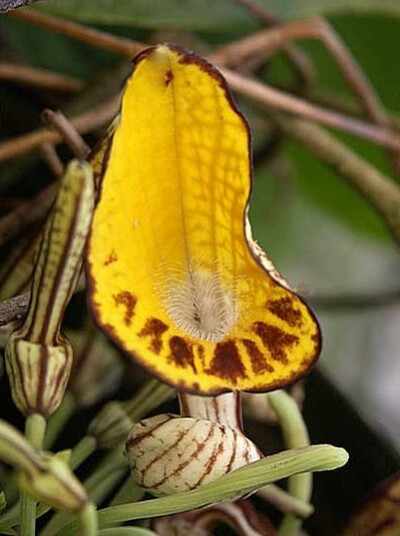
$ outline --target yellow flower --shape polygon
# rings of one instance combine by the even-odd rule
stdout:
[[[306,373],[318,355],[320,347],[319,328],[313,314],[276,271],[265,254],[252,239],[247,213],[251,185],[250,134],[246,120],[236,107],[225,81],[215,68],[197,56],[172,46],[162,45],[147,49],[137,57],[135,70],[126,87],[119,122],[115,125],[88,246],[88,274],[91,304],[98,323],[119,346],[153,374],[180,389],[205,394],[214,394],[230,390],[265,391],[291,383]]]

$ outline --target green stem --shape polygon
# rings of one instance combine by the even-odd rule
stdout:
[[[269,394],[268,397],[271,405],[278,415],[281,424],[285,445],[288,449],[292,448],[305,447],[309,445],[309,435],[301,413],[298,406],[292,397],[282,390],[278,390]],[[309,502],[312,492],[312,477],[311,473],[304,473],[291,476],[288,483],[288,491],[292,496],[305,502]],[[297,535],[301,527],[302,521],[300,518],[288,512],[284,517],[278,531],[279,536],[293,536]]]
[[[294,474],[312,471],[322,471],[335,469],[347,463],[348,455],[344,449],[326,445],[315,445],[306,448],[294,449],[269,456],[233,471],[214,481],[187,492],[179,493],[160,498],[106,508],[98,512],[100,526],[114,525],[123,522],[169,515],[191,510],[222,501],[235,500],[268,484],[288,477]],[[67,525],[59,532],[57,536],[73,536],[77,534],[77,524],[73,522]]]
[[[95,451],[97,446],[97,442],[95,438],[91,436],[84,436],[80,441],[73,449],[71,455],[69,463],[70,467],[74,469],[80,465]]]
[[[36,522],[36,509],[37,501],[25,492],[21,492],[20,506],[21,526],[20,531],[22,536],[35,536]],[[42,448],[46,427],[46,419],[41,415],[37,413],[27,416],[25,428],[25,436],[34,449],[39,450]]]
[[[75,412],[76,406],[73,396],[67,392],[60,406],[50,419],[48,423],[44,446],[46,450],[50,450],[73,413]]]
[[[89,502],[83,509],[79,514],[80,536],[96,536],[98,527],[98,523],[96,506],[93,503]]]

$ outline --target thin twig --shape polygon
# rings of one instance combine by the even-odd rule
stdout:
[[[143,49],[143,44],[130,39],[114,36],[111,34],[64,19],[46,14],[30,8],[13,12],[10,15],[15,18],[29,22],[42,27],[67,36],[73,39],[126,56],[133,57]]]
[[[56,151],[54,144],[46,142],[41,145],[41,151],[44,158],[54,176],[57,178],[61,177],[64,171],[64,166],[59,157]]]
[[[27,292],[0,302],[0,327],[4,326],[16,320],[22,320],[26,314],[28,309],[31,292]],[[82,271],[75,289],[74,288],[74,293],[80,292],[86,288],[86,279],[83,271]]]
[[[312,33],[315,26],[316,36],[319,36],[335,60],[348,84],[359,98],[362,106],[367,114],[375,124],[390,130],[390,118],[374,88],[356,61],[354,57],[341,39],[328,22],[320,18],[316,18],[309,21],[310,28]],[[389,155],[392,161],[396,174],[400,175],[400,161],[398,152],[389,151]]]
[[[342,114],[351,115],[358,117],[363,117],[363,112],[359,102],[354,99],[353,98],[338,92],[330,90],[323,90],[319,88],[317,91],[311,93],[309,97],[313,103],[323,107],[328,107],[334,109]],[[388,110],[390,126],[395,131],[400,132],[400,114],[392,110]]]
[[[324,109],[261,83],[227,69],[222,68],[221,71],[227,80],[232,89],[240,94],[249,98],[260,105],[291,113],[306,119],[310,119],[371,141],[380,146],[400,151],[400,137],[393,134],[385,128],[377,127],[365,122],[359,120],[344,116],[338,113]]]
[[[21,202],[16,209],[4,216],[0,220],[0,247],[4,244],[34,223],[44,218],[52,205],[58,190],[58,183],[54,182],[45,188],[34,197],[28,201]]]
[[[46,142],[57,143],[61,142],[62,138],[59,133],[50,131],[44,128],[33,132],[11,139],[0,144],[0,162],[8,160],[22,155],[36,148]],[[118,112],[120,101],[120,95],[116,95],[110,99],[91,109],[68,119],[79,133],[86,133],[96,129],[109,123]],[[1,219],[0,221],[0,229],[1,227]]]
[[[400,244],[400,188],[390,179],[334,137],[321,127],[308,121],[283,115],[270,110],[269,114],[286,135],[294,139],[316,157],[334,169],[361,193],[384,219],[398,244]]]
[[[343,116],[337,113],[323,109],[280,91],[241,76],[233,72],[222,70],[234,89],[250,98],[285,111],[299,115],[368,139],[382,146],[396,150],[400,150],[400,138],[394,136],[384,128],[375,127],[367,123]],[[50,29],[61,32],[74,38],[130,57],[144,48],[145,44],[114,36],[68,21],[29,9],[13,13],[13,15]],[[288,40],[298,37],[304,38],[304,25],[300,23],[290,23],[282,27],[269,30],[278,47]],[[0,145],[0,162],[3,155],[4,144]],[[229,59],[220,57],[218,63],[225,63]],[[217,52],[208,57],[215,61]],[[268,36],[269,46],[273,45],[273,40]],[[229,58],[233,58],[233,54],[230,54]]]
[[[11,322],[15,320],[21,320],[25,315],[27,311],[29,304],[30,296],[30,292],[5,300],[0,303],[0,326],[4,326]]]
[[[311,86],[315,78],[315,74],[313,66],[308,56],[300,49],[294,45],[290,44],[283,44],[282,51],[290,62],[300,82],[299,92],[302,93],[308,90]],[[279,20],[275,15],[253,0],[232,0],[237,4],[241,5],[245,9],[264,26],[267,28],[280,24]]]
[[[275,52],[279,49],[284,47],[288,40],[301,39],[318,39],[322,41],[336,62],[349,86],[359,98],[362,106],[367,114],[376,125],[387,131],[390,138],[390,118],[374,89],[351,53],[338,35],[328,23],[320,18],[309,19],[309,20],[292,22],[276,27],[271,30],[257,33],[222,47],[214,53],[212,59],[217,63],[233,66],[238,65],[245,60],[264,51]],[[399,171],[399,155],[392,151],[391,156],[394,162],[396,171]],[[248,4],[250,0],[234,0],[239,2]],[[230,58],[234,58],[234,64]]]
[[[55,111],[48,109],[44,109],[41,115],[41,119],[52,129],[59,133],[62,139],[70,149],[74,156],[80,159],[84,159],[88,156],[90,149],[73,125],[65,116],[61,111]]]
[[[10,80],[16,82],[30,85],[46,89],[68,93],[73,93],[81,91],[84,87],[84,83],[76,77],[55,73],[51,71],[10,63],[0,62],[0,80]]]

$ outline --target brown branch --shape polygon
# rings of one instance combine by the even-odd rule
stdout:
[[[400,189],[396,184],[370,164],[357,155],[350,149],[321,127],[313,123],[270,111],[270,115],[285,134],[295,140],[317,158],[321,160],[334,169],[361,193],[384,219],[398,244],[400,244]]]
[[[67,130],[69,138],[74,137],[72,148],[78,156],[83,158],[87,156],[87,146],[74,132],[74,127],[79,132],[86,132],[107,123],[116,115],[121,97],[117,96],[99,106],[72,118],[68,122],[62,115],[47,111],[47,117],[60,132],[53,132],[46,129],[41,129],[33,133],[0,144],[0,160],[17,156],[22,154],[46,143],[57,143],[63,140],[63,136]],[[0,219],[0,246],[34,223],[46,216],[54,200],[58,187],[58,183],[52,183],[30,200],[22,203],[14,210]]]
[[[318,89],[318,91],[312,92],[309,97],[312,102],[322,107],[328,107],[334,109],[342,114],[351,115],[358,117],[363,117],[363,112],[360,103],[348,96],[334,91]],[[390,126],[393,130],[400,132],[400,114],[392,110],[388,110]]]
[[[0,326],[4,326],[15,320],[21,320],[25,315],[27,311],[29,304],[30,296],[30,292],[26,293],[0,302]]]
[[[299,89],[301,93],[308,90],[311,86],[315,78],[315,74],[313,66],[308,56],[300,49],[294,45],[289,43],[282,46],[282,51],[292,66],[300,82],[300,87]],[[237,4],[241,5],[245,9],[264,26],[268,28],[281,24],[278,18],[253,0],[232,0]]]
[[[61,111],[55,111],[48,109],[44,109],[41,115],[42,121],[51,129],[59,133],[62,139],[70,149],[73,155],[80,159],[86,159],[90,151],[89,147],[71,123]]]
[[[400,139],[392,135],[384,128],[374,127],[367,123],[349,118],[321,108],[294,97],[241,76],[235,73],[223,70],[228,82],[239,92],[259,102],[263,102],[279,109],[299,115],[368,139],[384,147],[400,151]],[[81,25],[29,9],[13,13],[13,15],[50,29],[57,31],[76,39],[111,50],[118,53],[129,56],[142,50],[146,45],[138,42],[113,36]],[[275,46],[280,47],[289,39],[304,38],[305,34],[304,24],[300,22],[295,23],[289,23],[281,27],[269,30],[271,36],[266,36],[265,31],[262,37],[268,41],[268,46],[272,46],[275,39]],[[234,56],[232,53],[223,57],[216,51],[208,57],[220,64],[229,63]],[[2,158],[4,146],[0,145],[0,162]],[[244,48],[242,39],[240,47]],[[236,53],[238,44],[236,42]]]
[[[19,233],[46,216],[52,205],[58,190],[58,183],[52,183],[28,201],[21,202],[16,209],[4,216],[0,220],[0,247],[11,239],[18,235]]]
[[[43,128],[33,132],[11,139],[0,144],[0,162],[8,160],[22,155],[36,148],[46,142],[50,142],[56,144],[62,141],[62,137],[59,133]],[[91,109],[68,119],[79,133],[86,133],[105,125],[111,121],[111,120],[118,112],[120,101],[120,94]]]
[[[55,148],[54,143],[46,142],[41,145],[41,151],[44,158],[54,176],[57,178],[61,177],[64,171],[64,166],[59,157]]]
[[[278,90],[229,70],[222,68],[221,71],[227,80],[232,89],[240,94],[249,98],[259,105],[291,113],[304,118],[310,119],[371,141],[380,146],[399,151],[400,149],[400,137],[390,132],[385,128],[374,126],[370,124],[359,120],[344,116],[338,113],[324,109]]]
[[[70,21],[43,13],[32,9],[29,8],[13,12],[10,15],[15,18],[26,21],[55,32],[60,33],[78,41],[84,42],[90,45],[105,49],[124,56],[133,57],[143,49],[143,44],[130,39],[120,37],[116,37],[111,34]]]
[[[53,72],[26,66],[10,63],[0,62],[0,80],[8,80],[20,83],[27,84],[42,88],[68,93],[73,93],[81,91],[83,89],[84,85],[82,81],[75,77],[56,73]]]
[[[269,54],[285,47],[287,42],[296,39],[318,39],[322,41],[336,62],[349,86],[359,98],[362,106],[367,114],[375,124],[390,133],[390,118],[374,89],[351,53],[347,48],[339,36],[327,22],[319,18],[291,22],[264,32],[257,33],[221,48],[214,55],[213,60],[220,63],[224,63],[235,57],[233,65],[238,65],[253,55],[269,50]],[[398,149],[393,149],[390,154],[395,166],[396,172],[400,172]],[[234,0],[240,3],[250,4],[254,10],[253,0]],[[264,12],[263,8],[259,9]]]
[[[0,327],[4,326],[16,320],[21,320],[26,314],[28,310],[31,292],[27,292],[0,302]],[[86,283],[84,271],[82,271],[77,283],[74,293],[80,292],[86,288]]]

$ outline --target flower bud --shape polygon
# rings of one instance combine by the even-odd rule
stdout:
[[[7,422],[0,420],[0,460],[9,464],[18,470],[18,477],[21,487],[30,494],[56,508],[68,512],[78,512],[87,504],[89,500],[85,489],[68,466],[69,452],[65,451],[53,456],[43,453],[37,453],[22,434]]]
[[[85,507],[89,500],[86,490],[70,469],[67,464],[69,453],[64,451],[51,456],[44,454],[39,455],[39,464],[34,466],[32,471],[28,474],[22,471],[19,476],[19,482],[21,487],[28,493],[45,502],[55,508],[64,512],[75,513],[80,511]]]
[[[26,415],[33,413],[41,413],[46,418],[54,412],[62,401],[72,365],[72,350],[67,338],[59,332],[65,309],[75,288],[82,264],[82,256],[92,216],[94,200],[94,188],[91,168],[86,162],[71,161],[63,178],[56,200],[45,227],[33,278],[30,302],[27,315],[20,327],[11,334],[6,347],[6,364],[11,386],[13,399],[18,408]]]
[[[137,422],[132,428],[126,443],[126,452],[134,480],[140,486],[154,495],[166,495],[190,490],[214,480],[235,469],[252,462],[261,459],[262,455],[256,446],[239,430],[210,420],[187,417],[176,417],[170,414],[163,414]]]
[[[116,401],[113,401],[106,404],[100,411],[90,424],[87,433],[96,439],[98,447],[106,449],[111,448],[120,442],[125,440],[132,426],[132,421],[122,404]]]
[[[52,414],[62,401],[68,380],[72,359],[72,349],[66,338],[61,344],[62,338],[61,333],[58,346],[51,346],[41,343],[35,343],[24,339],[11,336],[6,348],[7,356],[6,364],[11,386],[14,403],[25,415],[32,413],[40,413],[46,417]]]

